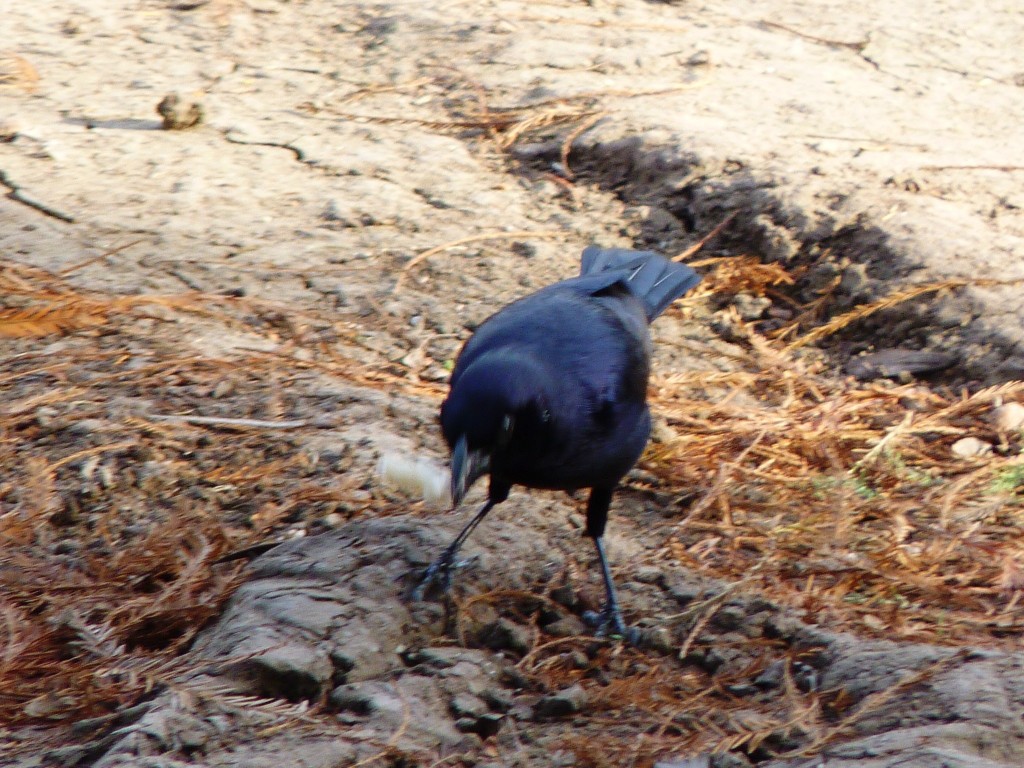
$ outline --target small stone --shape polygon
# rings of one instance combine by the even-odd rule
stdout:
[[[756,686],[750,683],[739,683],[737,684],[727,685],[726,690],[730,693],[737,696],[749,696],[758,692],[759,690]]]
[[[195,722],[176,732],[175,735],[177,741],[184,749],[192,751],[202,747],[209,741],[211,734],[207,730],[203,728],[202,723],[198,718],[189,718]]]
[[[77,553],[81,548],[81,544],[78,540],[72,539],[63,539],[56,542],[53,546],[53,550],[54,554],[63,555],[68,555]]]
[[[468,693],[456,695],[449,704],[451,710],[454,715],[467,717],[475,719],[480,717],[488,713],[489,709],[486,703],[478,697]]]
[[[837,266],[830,262],[820,262],[809,269],[804,279],[805,289],[805,294],[810,299],[820,292],[833,286],[835,279],[839,274],[839,270]]]
[[[685,583],[679,583],[669,587],[668,593],[680,606],[684,607],[688,605],[701,594],[701,588],[693,584]]]
[[[992,416],[993,422],[998,429],[1007,432],[1020,430],[1024,430],[1024,405],[1015,402],[1011,402],[1000,406],[994,410]]]
[[[654,768],[710,768],[710,756],[706,754],[690,757],[672,757],[661,760],[654,763]]]
[[[220,399],[230,394],[234,391],[235,387],[233,380],[229,379],[221,379],[211,392],[211,396],[216,399]]]
[[[35,419],[38,426],[43,430],[50,431],[59,427],[59,410],[52,406],[42,406],[35,411]]]
[[[716,648],[696,648],[691,650],[682,661],[687,664],[692,664],[699,667],[710,674],[714,674],[725,661],[723,656]]]
[[[888,378],[900,380],[915,376],[924,376],[936,373],[955,365],[959,359],[956,354],[892,348],[885,349],[851,358],[845,365],[846,372],[860,380],[870,380],[880,378]]]
[[[674,648],[671,634],[665,627],[648,628],[640,629],[639,645],[641,649],[667,655],[673,652]]]
[[[484,626],[478,634],[479,641],[486,647],[496,651],[508,650],[521,654],[529,652],[531,645],[529,634],[526,629],[504,618],[501,618]]]
[[[768,666],[753,682],[755,686],[762,690],[769,690],[781,687],[784,678],[785,664],[783,661],[775,661]]]
[[[9,144],[17,138],[22,131],[21,123],[13,117],[8,117],[0,120],[0,143]]]
[[[580,619],[575,616],[566,616],[546,625],[543,629],[549,634],[556,637],[569,637],[582,635],[587,633],[587,627]]]
[[[345,221],[345,217],[342,213],[336,200],[330,198],[325,205],[320,215],[321,219],[327,221],[338,222]]]
[[[562,717],[582,711],[587,704],[588,696],[582,685],[577,684],[555,694],[544,697],[538,701],[534,708],[534,716],[538,718],[547,718]]]
[[[711,59],[709,51],[703,49],[695,52],[687,58],[686,63],[687,66],[694,67],[706,66],[711,63]]]
[[[726,752],[712,755],[709,757],[709,768],[750,768],[753,764],[746,756],[739,752]]]
[[[664,574],[661,568],[654,566],[641,566],[634,571],[633,580],[645,584],[661,584],[664,580]]]
[[[771,300],[765,297],[758,297],[743,293],[735,295],[732,302],[740,316],[745,321],[752,321],[760,319],[765,313],[771,305]]]
[[[474,732],[482,738],[486,739],[497,734],[500,730],[505,720],[505,716],[500,714],[492,713],[488,713],[477,719]]]
[[[511,694],[503,689],[499,688],[487,688],[480,692],[481,698],[485,701],[491,710],[499,712],[508,712],[514,706],[515,701]]]
[[[348,684],[340,686],[333,691],[329,698],[331,705],[339,710],[353,713],[359,715],[370,715],[374,710],[373,695],[357,684]]]
[[[713,617],[712,622],[715,626],[725,631],[732,631],[741,627],[746,617],[746,613],[740,606],[725,606],[718,611]]]
[[[954,455],[960,458],[978,458],[989,454],[992,450],[993,446],[989,443],[974,437],[966,437],[957,441],[952,445],[951,450]]]
[[[578,596],[575,589],[566,584],[555,588],[551,590],[550,596],[553,601],[573,611],[578,606],[579,602]]]
[[[178,93],[170,93],[163,98],[156,108],[156,112],[163,118],[162,123],[163,130],[182,130],[199,125],[204,120],[205,114],[204,107],[195,94],[191,97],[185,97]]]

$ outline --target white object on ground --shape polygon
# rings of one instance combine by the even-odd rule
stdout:
[[[377,473],[387,484],[409,496],[421,498],[426,502],[434,506],[446,507],[451,505],[450,488],[450,472],[427,458],[402,456],[398,454],[383,454],[377,466]]]

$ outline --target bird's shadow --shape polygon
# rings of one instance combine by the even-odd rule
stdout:
[[[102,120],[76,117],[65,117],[63,123],[84,127],[89,130],[117,130],[150,131],[162,129],[162,121],[154,119],[124,118]]]

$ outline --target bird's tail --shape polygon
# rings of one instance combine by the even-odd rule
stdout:
[[[632,290],[644,303],[648,322],[653,321],[676,299],[682,296],[698,284],[701,278],[692,268],[684,264],[674,262],[655,252],[615,248],[603,248],[593,245],[585,248],[582,254],[581,275],[610,271],[627,271],[627,280]]]

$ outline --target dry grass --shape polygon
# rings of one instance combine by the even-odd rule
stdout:
[[[776,601],[803,609],[808,621],[891,638],[948,644],[1011,645],[1024,622],[1019,602],[1024,472],[1021,434],[999,434],[990,420],[995,405],[1024,397],[1024,382],[1013,382],[971,393],[942,391],[920,384],[858,383],[826,373],[811,357],[797,357],[799,342],[786,346],[763,337],[733,318],[733,327],[746,336],[749,357],[740,371],[654,378],[651,406],[666,418],[674,437],[651,447],[644,463],[667,487],[699,489],[696,500],[675,527],[663,556],[732,582],[756,572],[758,585]],[[777,266],[739,264],[709,280],[712,291],[766,290],[784,280],[766,279]],[[818,339],[866,315],[950,286],[932,284],[908,289],[827,322],[800,339]],[[979,437],[996,447],[991,455],[974,459],[957,458],[950,447],[963,436]]]

